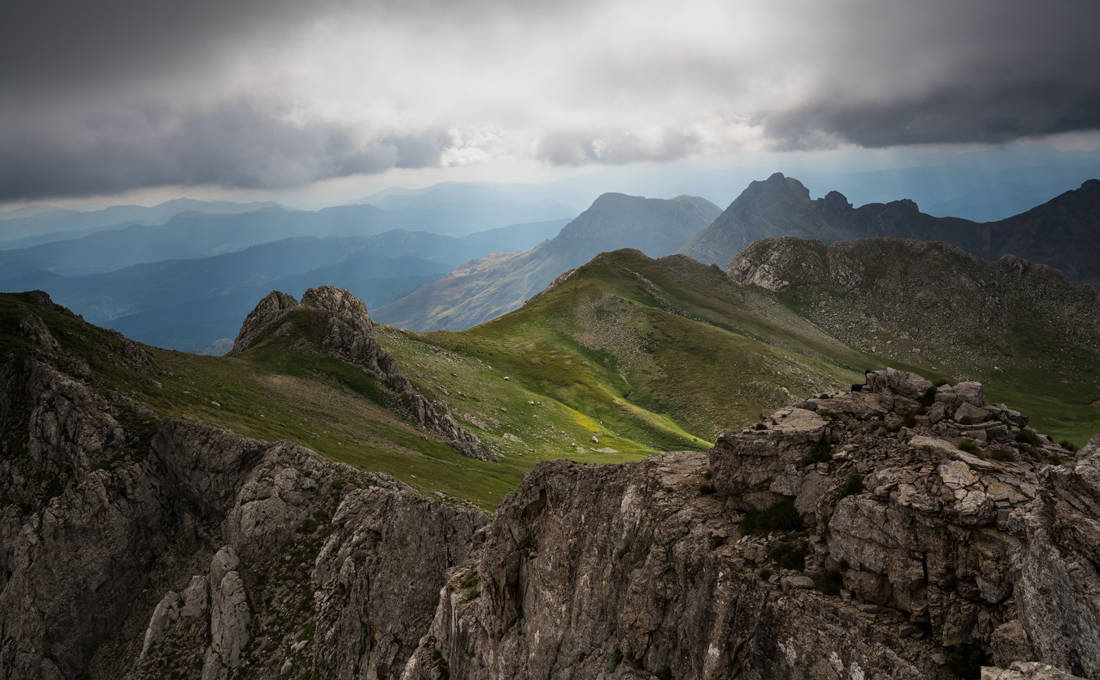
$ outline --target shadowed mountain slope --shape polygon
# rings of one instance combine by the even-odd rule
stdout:
[[[438,281],[426,285],[377,311],[378,318],[387,323],[412,330],[453,329],[468,328],[516,308],[567,270],[579,266],[602,251],[626,247],[637,248],[654,257],[671,253],[718,214],[718,208],[702,198],[685,196],[667,200],[649,199],[618,194],[604,194],[552,239],[528,251],[498,254],[469,262]]]

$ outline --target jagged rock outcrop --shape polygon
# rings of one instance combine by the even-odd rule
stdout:
[[[559,461],[538,466],[499,510],[479,561],[453,579],[443,593],[433,626],[406,669],[403,678],[663,678],[845,678],[856,677],[931,678],[936,668],[926,641],[912,640],[902,633],[898,615],[828,599],[797,583],[786,586],[762,580],[739,539],[736,518],[718,495],[700,493],[707,467],[706,454],[685,452],[656,456],[637,464],[595,467]]]
[[[708,455],[676,452],[631,465],[594,467],[562,462],[539,465],[501,506],[477,560],[455,574],[442,593],[435,619],[402,676],[407,680],[423,678],[621,677],[770,678],[902,678],[977,677],[981,664],[1004,673],[1033,673],[1015,662],[1040,662],[1056,672],[1099,678],[1097,574],[1100,456],[1088,447],[1076,455],[1027,427],[1025,417],[1005,406],[986,404],[979,383],[936,386],[919,376],[889,369],[872,373],[860,391],[809,400],[771,413],[751,429],[724,432]]]
[[[47,342],[37,342],[56,354],[30,358],[11,354],[0,360],[0,572],[0,679],[24,679],[207,677],[359,677],[368,671],[380,679],[397,675],[430,621],[448,570],[467,560],[475,544],[475,531],[487,521],[482,512],[431,501],[386,475],[363,473],[288,442],[270,443],[243,438],[223,429],[181,420],[159,421],[118,394],[106,399],[94,381],[64,373],[59,367],[74,365]]]
[[[362,301],[347,290],[330,286],[321,286],[305,291],[300,305],[293,297],[278,291],[273,291],[261,301],[243,323],[231,354],[238,354],[252,347],[263,338],[273,335],[279,337],[295,332],[295,323],[299,324],[300,343],[309,343],[357,365],[383,382],[388,389],[396,406],[416,425],[451,444],[465,455],[482,460],[499,460],[500,456],[486,446],[473,434],[459,425],[445,404],[425,398],[400,371],[397,361],[380,346],[371,334],[373,324]]]
[[[211,642],[206,651],[201,680],[223,680],[240,665],[243,649],[248,644],[251,615],[243,581],[239,572],[240,561],[232,547],[228,545],[221,548],[215,555],[211,563],[209,578],[210,590],[210,624]]]
[[[292,296],[280,291],[272,291],[260,301],[244,320],[237,337],[234,341],[230,354],[237,354],[244,351],[255,344],[261,336],[269,332],[273,325],[284,318],[287,314],[298,306],[297,301]]]

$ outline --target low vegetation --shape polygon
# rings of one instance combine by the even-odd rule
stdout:
[[[843,587],[843,577],[841,571],[837,570],[824,570],[813,575],[812,578],[817,589],[824,594],[835,596],[839,595]]]
[[[848,475],[843,484],[838,491],[837,496],[838,500],[860,493],[864,490],[864,478],[863,474],[853,473]]]
[[[807,553],[807,547],[805,542],[791,542],[781,541],[770,546],[768,552],[770,558],[774,560],[783,568],[801,571],[805,569],[805,560]]]
[[[739,525],[743,533],[764,536],[775,531],[798,531],[804,527],[801,517],[795,508],[793,500],[787,499],[776,504],[765,510],[747,512]]]

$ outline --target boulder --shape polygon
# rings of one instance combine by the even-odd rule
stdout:
[[[913,400],[921,399],[933,386],[932,382],[918,375],[904,371],[891,368],[867,374],[867,389],[872,392],[889,392]]]

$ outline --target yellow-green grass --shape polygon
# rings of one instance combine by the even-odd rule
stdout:
[[[1030,416],[1038,430],[1081,445],[1100,428],[1100,409],[1088,406],[1090,384],[1058,376],[1057,385],[1030,367],[1005,367],[1000,371],[899,361],[854,350],[804,319],[793,306],[767,291],[732,284],[720,270],[680,257],[652,260],[632,250],[604,254],[514,312],[467,331],[416,334],[376,325],[375,337],[395,358],[419,391],[448,404],[458,421],[504,456],[500,462],[476,461],[417,431],[390,411],[382,387],[362,369],[310,348],[320,327],[308,313],[293,314],[296,335],[268,339],[239,357],[204,357],[148,347],[160,371],[153,379],[120,364],[121,337],[68,316],[34,306],[18,295],[0,295],[0,351],[33,352],[15,325],[28,310],[40,315],[67,352],[88,361],[96,389],[133,394],[159,417],[180,417],[227,427],[240,434],[269,441],[290,440],[360,469],[390,473],[425,494],[439,493],[470,501],[491,512],[518,483],[522,474],[541,461],[563,458],[596,464],[634,461],[660,450],[707,449],[718,431],[755,422],[761,410],[862,381],[863,369],[892,365],[936,378],[984,380],[989,401],[1002,401]],[[134,416],[127,426],[153,426],[151,419]]]
[[[62,314],[27,305],[14,296],[0,296],[0,315],[5,322],[0,331],[0,348],[24,354],[34,351],[13,326],[27,311],[41,316],[66,352],[88,361],[92,371],[91,385],[106,395],[115,390],[133,395],[160,417],[176,417],[223,426],[241,435],[269,441],[290,440],[310,448],[327,457],[365,470],[387,472],[427,495],[436,492],[470,501],[490,511],[517,485],[522,474],[544,459],[565,458],[586,462],[622,462],[638,459],[654,450],[638,442],[607,434],[586,416],[554,402],[538,413],[567,434],[531,439],[532,446],[520,446],[496,436],[505,455],[501,462],[483,462],[462,455],[447,444],[423,435],[388,411],[376,380],[357,367],[315,351],[270,341],[238,357],[207,357],[148,347],[160,373],[151,377],[123,365],[113,349],[120,350],[120,337]],[[590,431],[602,438],[598,448],[616,447],[616,453],[594,452]],[[516,421],[525,414],[514,408],[507,431],[522,431]],[[573,440],[583,448],[568,446]]]

